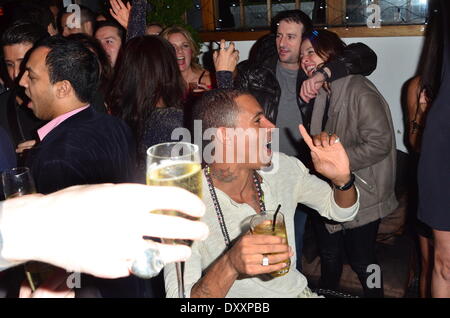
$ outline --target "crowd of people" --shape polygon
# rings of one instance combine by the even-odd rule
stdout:
[[[368,285],[369,265],[377,265],[376,239],[381,220],[398,208],[395,192],[396,172],[396,141],[389,105],[368,77],[377,67],[377,55],[364,43],[345,44],[335,32],[315,29],[309,16],[300,10],[281,11],[271,20],[271,32],[256,42],[247,60],[240,62],[234,43],[222,40],[213,55],[214,70],[205,70],[198,59],[199,48],[189,31],[180,26],[165,26],[155,21],[145,24],[145,1],[110,0],[110,11],[99,14],[81,6],[79,23],[58,1],[25,2],[9,9],[11,20],[1,36],[4,65],[0,84],[4,91],[0,96],[0,172],[19,165],[29,167],[39,194],[3,201],[0,208],[0,292],[11,297],[175,297],[179,294],[174,261],[185,260],[184,275],[187,297],[321,297],[309,288],[302,270],[303,235],[308,217],[315,231],[321,263],[320,289],[338,290],[345,257],[358,277],[365,297],[384,297],[383,282],[375,288]],[[435,155],[449,156],[449,147],[442,142],[448,134],[450,125],[432,123],[450,114],[442,90],[448,82],[437,76],[449,63],[426,65],[410,84],[408,98],[411,148],[416,152],[427,150],[419,164],[419,204],[420,227],[428,233],[419,232],[422,256],[421,296],[450,296],[448,221],[450,169]],[[243,154],[244,161],[204,162],[202,202],[182,189],[145,187],[147,149],[154,145],[175,140],[172,132],[179,127],[191,128],[195,120],[202,121],[202,132],[216,128],[216,136],[206,144],[230,159]],[[285,218],[288,240],[268,235],[253,235],[243,225],[251,216],[281,206]],[[31,260],[45,262],[66,270],[82,273],[80,288],[65,286],[70,272],[58,271],[33,292],[24,277],[23,263]],[[438,12],[430,22],[426,56],[448,59],[448,42],[440,28],[448,22],[446,1],[439,1]],[[157,258],[166,266],[157,279],[142,279],[158,275],[159,270],[148,276],[137,271],[135,261],[143,257],[149,264]],[[201,218],[201,222],[145,213],[154,209],[177,210]],[[191,247],[150,242],[143,237],[195,239]],[[241,134],[246,130],[258,131],[241,146],[229,134],[230,127]],[[428,175],[429,168],[438,164],[444,167],[444,182],[437,182]],[[426,120],[434,136],[425,129],[425,115],[435,100],[438,105]],[[272,159],[268,161],[248,159],[261,151]],[[277,127],[279,149],[271,149],[272,135]],[[271,279],[267,274],[287,268],[287,275]],[[253,147],[260,140],[265,140],[263,149]]]

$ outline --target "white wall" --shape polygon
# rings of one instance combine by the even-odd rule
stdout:
[[[372,75],[368,77],[377,87],[390,106],[395,129],[397,145],[398,149],[407,152],[403,138],[405,129],[401,104],[401,89],[405,82],[415,74],[423,42],[423,37],[371,37],[369,38],[350,38],[342,39],[347,43],[362,42],[372,48],[376,53],[378,57],[378,63],[377,68]],[[254,41],[239,41],[235,43],[240,53],[240,60],[246,60]]]

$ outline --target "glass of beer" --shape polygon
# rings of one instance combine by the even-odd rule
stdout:
[[[269,235],[278,236],[286,239],[286,245],[287,243],[287,235],[285,223],[284,216],[281,212],[275,213],[275,210],[267,210],[253,216],[250,221],[250,227],[252,234],[257,235]],[[288,259],[278,263],[285,263],[289,265],[282,269],[269,274],[274,277],[279,277],[284,275],[288,273],[291,263],[290,259]],[[276,253],[274,253],[266,255],[272,255]],[[276,213],[276,219],[274,218]]]
[[[174,142],[155,145],[147,150],[147,170],[146,175],[147,185],[156,186],[171,186],[180,187],[189,191],[201,198],[202,196],[202,176],[201,161],[199,147],[193,144],[182,142]],[[184,281],[181,266],[181,262],[177,262],[176,266],[179,294],[179,298],[185,298],[184,285]],[[184,214],[177,211],[158,210],[151,212],[161,214],[182,217],[191,220],[199,220]],[[192,246],[192,240],[166,239],[161,239],[164,244],[182,244]]]
[[[2,183],[5,199],[10,199],[36,193],[36,189],[34,181],[29,168],[25,167],[12,168],[14,169],[7,170],[2,173]],[[29,262],[25,264],[25,273],[29,284],[33,292],[37,289],[42,282],[54,272],[51,265],[38,262]]]

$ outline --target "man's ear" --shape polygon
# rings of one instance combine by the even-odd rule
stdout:
[[[57,98],[62,99],[66,98],[70,96],[73,94],[73,90],[72,86],[69,81],[65,80],[55,83],[56,95]]]

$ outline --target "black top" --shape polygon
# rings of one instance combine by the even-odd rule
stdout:
[[[132,181],[134,161],[134,144],[131,132],[127,125],[120,119],[96,112],[92,107],[88,108],[70,117],[55,128],[36,146],[30,150],[27,165],[31,168],[38,192],[46,194],[74,185],[106,183],[118,183]]]
[[[156,108],[152,113],[150,117],[145,124],[145,132],[143,138],[138,147],[138,170],[137,181],[145,184],[146,154],[147,149],[154,145],[168,142],[179,141],[180,138],[172,138],[172,134],[175,129],[184,127],[184,117],[183,110],[172,107],[167,107],[165,108]]]
[[[450,4],[446,1],[442,1],[444,16],[443,31],[445,35],[443,60],[442,81],[438,94],[431,107],[427,116],[422,142],[421,155],[419,162],[418,176],[419,196],[419,219],[434,229],[442,231],[450,231],[450,54],[449,31],[450,23],[449,19]]]

